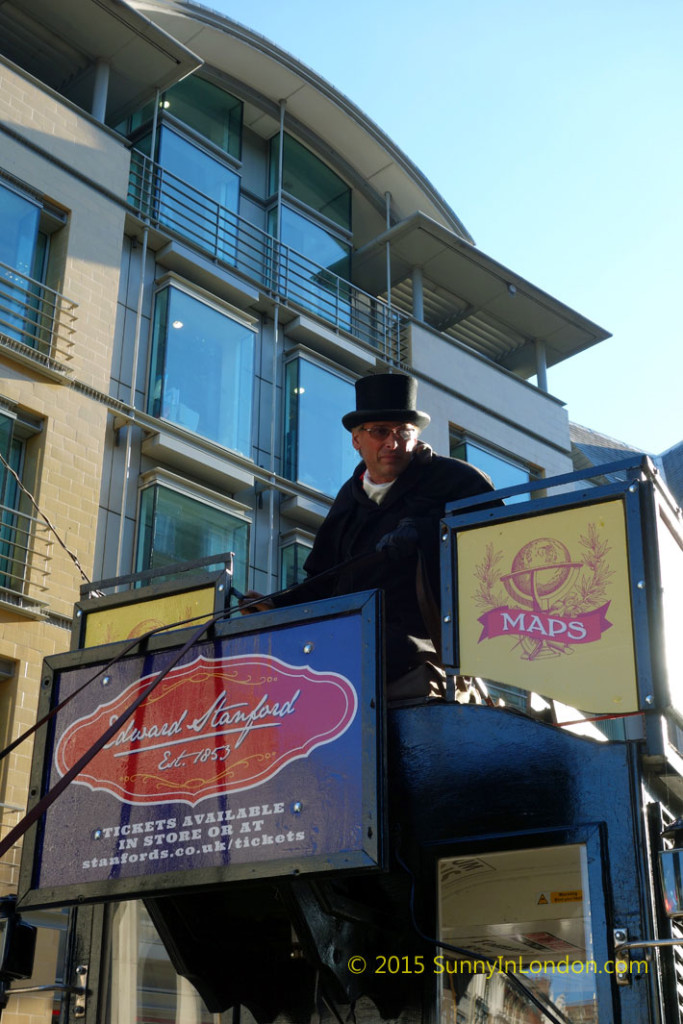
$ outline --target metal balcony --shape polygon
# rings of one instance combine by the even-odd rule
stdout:
[[[55,290],[0,261],[0,347],[12,350],[17,357],[32,364],[38,363],[47,369],[62,375],[69,372],[69,363],[72,358],[73,340],[76,317],[76,304]]]
[[[43,520],[19,511],[9,506],[0,505],[0,602],[23,610],[38,611],[45,605],[37,596],[46,592],[51,560],[52,538],[51,532]]]
[[[319,265],[192,187],[137,150],[132,150],[128,202],[136,212],[153,226],[182,239],[257,285],[273,298],[292,307],[311,312],[327,324],[376,349],[390,363],[403,364],[407,357],[407,320],[382,300],[361,290],[329,269]]]

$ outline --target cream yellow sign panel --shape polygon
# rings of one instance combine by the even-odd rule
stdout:
[[[461,672],[533,691],[583,710],[599,713],[636,711],[638,704],[624,508],[620,499],[464,530],[457,535],[458,610]]]
[[[214,613],[215,591],[213,585],[176,594],[165,595],[137,602],[133,600],[129,603],[87,613],[84,646],[89,647],[139,637],[150,631],[164,626],[188,622],[192,626],[198,626],[204,617],[208,618]]]

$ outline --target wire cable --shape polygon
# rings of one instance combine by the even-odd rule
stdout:
[[[0,452],[0,461],[4,467],[13,477],[21,490],[28,498],[36,512],[44,522],[52,533],[59,544],[71,559],[79,572],[84,582],[90,583],[91,581],[83,569],[81,564],[76,554],[72,552],[60,536],[54,525],[42,511],[33,495],[26,487],[15,470],[9,464]]]

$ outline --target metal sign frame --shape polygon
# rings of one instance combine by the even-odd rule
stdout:
[[[110,625],[110,636],[97,644],[131,639],[121,631],[122,617],[134,606],[138,614],[138,636],[152,628],[152,617],[160,625],[159,615],[170,628],[179,628],[186,617],[184,612],[178,610],[182,602],[197,604],[202,598],[208,614],[218,612],[228,607],[232,587],[233,563],[232,552],[221,555],[212,555],[196,562],[173,564],[158,570],[149,570],[113,580],[98,581],[81,587],[81,600],[75,604],[72,626],[71,649],[77,649],[94,646],[88,635],[89,628],[98,620],[103,620]],[[138,586],[152,577],[173,574],[175,578],[142,586]],[[109,594],[101,593],[106,589],[123,584],[133,588]],[[219,571],[206,568],[222,562],[224,566]],[[125,628],[130,632],[130,622]]]
[[[332,836],[335,807],[331,802],[328,817],[318,809],[328,795],[309,801],[320,821],[309,819],[310,835],[320,828],[320,836],[269,860],[244,861],[224,863],[112,878],[120,868],[111,868],[107,878],[55,880],[55,844],[66,843],[80,827],[84,837],[73,842],[91,846],[96,830],[91,806],[109,805],[115,796],[88,792],[82,784],[70,783],[38,823],[29,829],[24,840],[19,885],[21,908],[54,906],[161,895],[249,879],[284,878],[302,874],[376,870],[385,868],[386,849],[385,796],[385,715],[383,694],[382,595],[377,591],[366,592],[217,622],[210,627],[209,639],[192,645],[185,662],[206,644],[229,654],[234,645],[242,649],[277,649],[278,642],[308,652],[306,669],[316,677],[334,669],[329,660],[345,630],[359,641],[349,661],[361,674],[351,685],[357,689],[357,711],[341,741],[327,741],[296,757],[246,794],[211,792],[204,807],[230,806],[230,800],[253,805],[282,791],[282,821],[297,821],[296,794],[301,790],[314,793],[319,775],[339,780],[327,788],[332,797],[345,791],[342,782],[347,775],[357,794],[353,832],[354,843],[345,848],[326,848],[325,825]],[[45,660],[39,714],[45,715],[77,681],[81,669],[99,678],[112,659],[126,649],[120,665],[146,663],[178,651],[195,631],[180,630],[141,639],[133,654],[129,644],[120,643],[54,656]],[[29,811],[56,779],[55,749],[71,726],[59,724],[61,712],[36,735],[30,790]],[[111,806],[121,814],[121,820],[135,820],[138,809],[123,799]],[[70,714],[71,722],[82,723],[85,707]],[[49,863],[47,883],[42,877],[46,856]],[[339,669],[343,673],[345,652],[341,649]],[[130,686],[127,679],[117,684],[121,691]],[[152,807],[173,807],[160,801]],[[194,812],[181,801],[184,813]],[[64,823],[57,817],[61,812],[68,817]],[[107,676],[92,684],[98,688]],[[90,705],[101,697],[90,696]]]

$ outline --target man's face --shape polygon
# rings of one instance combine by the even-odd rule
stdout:
[[[353,429],[352,436],[353,447],[358,451],[366,466],[371,480],[376,483],[386,483],[394,481],[409,465],[418,440],[418,432],[415,426],[407,423],[391,421],[371,421]],[[404,440],[398,432],[410,432]]]

